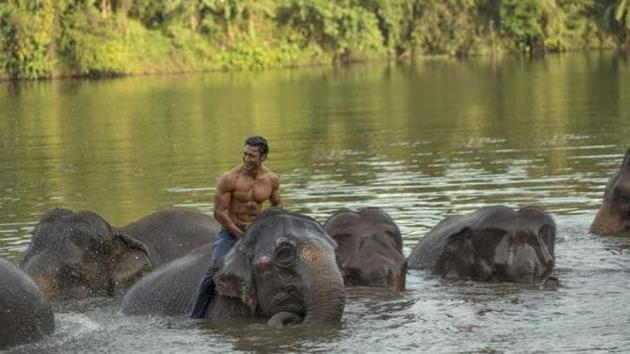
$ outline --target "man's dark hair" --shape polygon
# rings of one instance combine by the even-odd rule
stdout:
[[[260,136],[252,136],[254,137],[250,137],[245,140],[245,145],[248,145],[253,147],[257,147],[260,154],[260,155],[264,155],[268,153],[269,149],[267,141],[264,137]]]

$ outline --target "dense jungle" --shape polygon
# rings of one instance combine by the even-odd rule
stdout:
[[[71,76],[104,76],[261,68],[336,64],[357,61],[407,58],[420,55],[464,56],[515,53],[532,54],[596,48],[627,49],[630,45],[630,0],[285,0],[2,0],[0,6],[0,79],[32,79]]]

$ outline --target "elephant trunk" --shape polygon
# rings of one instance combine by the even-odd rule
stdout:
[[[22,267],[24,271],[35,283],[43,294],[49,299],[55,299],[59,297],[59,289],[54,272],[56,266],[52,264],[48,266],[46,266],[40,255],[36,255],[23,264]]]
[[[613,234],[624,230],[627,226],[624,220],[624,216],[621,212],[612,207],[610,200],[604,200],[604,203],[598,212],[591,226],[590,232],[598,235]]]
[[[398,292],[403,291],[405,290],[406,284],[407,263],[406,258],[403,263],[401,265],[399,272],[395,277],[392,288],[393,290]]]
[[[308,269],[309,285],[304,296],[306,313],[303,324],[324,324],[339,323],[342,317],[345,305],[345,289],[342,275],[337,266],[334,254],[325,253],[318,249],[303,250],[301,256]]]

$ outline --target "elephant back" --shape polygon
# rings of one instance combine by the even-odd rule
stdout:
[[[168,208],[151,214],[134,222],[116,229],[116,233],[124,235],[137,240],[146,247],[152,265],[156,267],[186,255],[192,250],[214,241],[220,229],[220,225],[210,216],[194,211],[176,208]]]
[[[165,315],[169,316],[185,314],[190,311],[199,280],[209,268],[212,249],[212,244],[205,244],[183,257],[176,259],[161,266],[145,276],[132,287],[123,298],[122,304],[123,312],[129,315]]]
[[[433,268],[441,255],[443,255],[449,236],[457,234],[468,228],[480,228],[486,223],[488,219],[499,214],[508,215],[513,215],[514,213],[510,208],[503,206],[491,206],[489,207],[483,207],[469,214],[457,215],[450,216],[441,221],[422,238],[418,242],[408,258],[408,267],[411,269],[422,269]],[[510,218],[504,217],[500,219],[506,220]]]
[[[464,229],[467,225],[471,223],[470,217],[459,215],[454,215],[443,220],[431,229],[423,238],[419,240],[408,258],[408,265],[409,269],[424,269],[433,267],[442,253],[446,245],[449,235],[459,232]]]

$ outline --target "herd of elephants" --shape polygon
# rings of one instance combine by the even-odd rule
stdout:
[[[403,257],[401,232],[394,221],[384,210],[377,208],[337,212],[323,224],[308,216],[272,208],[261,215],[225,257],[214,263],[216,294],[208,305],[206,318],[213,319],[232,317],[264,317],[273,327],[301,323],[330,325],[340,322],[344,311],[346,286],[386,287],[398,291],[404,290],[407,269],[423,269],[448,278],[465,278],[480,281],[499,281],[535,283],[548,281],[554,268],[555,222],[545,210],[531,207],[516,210],[503,206],[487,206],[468,214],[451,216],[440,222],[421,239],[407,258]],[[190,311],[200,280],[208,268],[213,241],[221,227],[211,216],[188,210],[168,209],[156,212],[123,227],[114,227],[94,212],[55,209],[44,215],[33,231],[31,243],[25,252],[19,268],[0,257],[0,349],[37,340],[54,332],[54,314],[50,304],[91,297],[113,297],[121,300],[122,311],[129,315],[184,315]],[[591,226],[591,232],[598,235],[623,233],[630,231],[630,148],[620,166],[606,186],[602,205]]]

